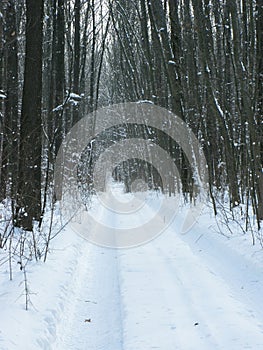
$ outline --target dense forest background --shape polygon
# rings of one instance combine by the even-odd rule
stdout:
[[[16,227],[34,232],[33,249],[36,258],[46,257],[50,231],[47,238],[40,235],[44,215],[56,202],[53,183],[54,161],[62,140],[74,124],[83,116],[101,107],[122,102],[148,100],[177,114],[192,130],[202,146],[207,160],[209,175],[209,194],[215,214],[226,207],[232,212],[239,208],[244,219],[244,230],[248,230],[254,223],[259,230],[263,214],[263,174],[262,81],[263,75],[262,46],[263,9],[262,0],[31,0],[1,0],[0,9],[0,200],[7,214],[1,214],[0,248],[6,247]],[[170,145],[172,152],[179,162],[186,200],[191,200],[191,180],[184,155],[174,145]],[[46,248],[41,252],[37,246],[40,239],[44,240]]]

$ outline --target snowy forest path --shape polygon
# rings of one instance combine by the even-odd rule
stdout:
[[[230,285],[224,277],[225,267],[220,270],[220,264],[213,265],[212,259],[203,256],[200,251],[193,249],[185,240],[185,236],[176,233],[171,225],[161,236],[144,245],[130,249],[117,250],[108,248],[102,248],[84,241],[78,258],[78,264],[72,274],[73,288],[69,307],[65,309],[65,316],[58,326],[57,339],[52,349],[97,350],[132,350],[159,349],[164,350],[229,349],[233,350],[248,349],[258,349],[263,347],[263,317],[256,308],[258,300],[255,300],[254,309],[245,299],[239,296],[236,284]],[[111,215],[101,206],[99,216],[108,216],[105,220],[118,227],[118,221],[112,212]],[[239,262],[233,254],[230,270],[239,274]],[[252,268],[248,270],[253,276],[244,276],[244,283],[249,280],[253,281],[260,276]],[[204,233],[197,227],[191,230],[200,236]],[[224,261],[224,253],[218,243],[218,251]],[[138,223],[144,221],[143,214],[138,213]],[[263,289],[261,282],[258,286],[258,297]],[[214,241],[215,246],[210,255],[217,251],[217,242]],[[253,292],[251,283],[249,292]]]
[[[186,205],[181,205],[173,222],[156,238],[139,246],[127,249],[104,248],[91,243],[76,233],[70,225],[51,242],[49,258],[46,263],[40,262],[28,266],[27,273],[30,303],[28,312],[24,310],[24,284],[23,275],[19,267],[14,271],[13,281],[6,280],[7,272],[5,268],[0,270],[0,301],[6,300],[2,304],[0,316],[0,350],[149,350],[153,349],[168,350],[222,350],[263,349],[263,287],[262,250],[252,246],[247,236],[226,237],[215,231],[216,225],[209,208],[205,208],[195,224],[187,234],[181,234],[179,230],[189,209]],[[96,213],[98,221],[94,228],[94,234],[100,236],[101,230],[100,219],[111,228],[138,227],[142,230],[149,226],[144,225],[147,218],[153,218],[159,205],[158,199],[163,197],[150,196],[150,198],[133,216],[129,214],[123,220],[116,209],[109,210],[98,202],[93,203],[90,210]],[[247,241],[241,250],[236,249],[236,243],[240,244],[246,237]]]

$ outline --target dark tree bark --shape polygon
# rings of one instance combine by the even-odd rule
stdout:
[[[41,212],[41,145],[42,131],[41,108],[42,82],[42,38],[43,34],[42,30],[43,12],[43,0],[26,0],[26,45],[25,60],[24,81],[21,120],[20,154],[19,169],[19,189],[18,187],[19,202],[17,224],[27,230],[33,230],[33,220],[40,220]]]
[[[150,42],[148,30],[148,18],[145,0],[140,0],[140,4],[141,16],[140,20],[141,28],[141,43],[144,56],[143,59],[142,71],[143,77],[147,83],[147,84],[144,88],[144,98],[149,99],[149,100],[153,99],[153,95],[155,90],[155,86],[154,79],[152,59],[150,47]]]
[[[80,5],[80,0],[75,0],[75,4],[74,9],[75,16],[74,39],[74,62],[73,83],[73,92],[77,94],[79,93],[79,86],[80,66]]]
[[[87,66],[86,68],[87,54],[87,49],[86,45],[88,40],[88,35],[87,31],[89,22],[89,14],[91,6],[91,2],[89,0],[85,14],[85,18],[83,32],[82,41],[81,60],[81,64],[80,83],[79,81],[80,89],[83,93],[84,92],[86,88],[86,72]]]
[[[55,108],[63,105],[65,98],[65,29],[64,6],[64,0],[54,0],[51,11],[53,14],[53,24],[52,43],[50,71],[49,94],[49,104],[48,108],[49,112],[48,123],[48,134],[50,151],[56,155],[63,138],[63,121],[64,117],[63,108]]]
[[[4,104],[4,99],[3,97],[5,96],[2,92],[4,87],[4,58],[3,60],[4,52],[4,25],[3,20],[4,4],[2,1],[0,4],[0,91],[2,94],[2,96],[0,99],[0,134],[3,134],[3,124]],[[2,144],[3,140],[1,138],[0,143],[0,177],[1,179],[1,175],[2,151]],[[1,198],[1,193],[0,196]]]
[[[169,16],[171,24],[170,25],[171,47],[174,59],[174,63],[176,67],[176,70],[179,75],[179,80],[181,74],[180,70],[182,53],[181,50],[182,45],[181,44],[181,26],[179,21],[178,10],[179,1],[177,0],[169,0]]]
[[[74,56],[73,77],[73,91],[76,95],[80,93],[80,85],[79,87],[80,81],[80,11],[81,7],[80,0],[75,0],[74,12],[75,16],[74,29]],[[78,122],[79,118],[79,109],[77,104],[75,107],[74,105],[73,116],[73,125]]]
[[[55,106],[63,105],[65,97],[65,29],[64,6],[64,0],[58,0],[57,10],[56,27],[56,42],[55,65],[55,100]],[[62,113],[61,111],[55,113],[55,155],[58,151],[63,139],[63,124],[64,114],[62,109]]]
[[[5,199],[6,195],[14,199],[16,195],[17,180],[18,148],[19,129],[18,126],[19,122],[18,117],[18,60],[17,31],[16,20],[15,1],[10,0],[7,5],[5,13],[6,13],[5,30],[5,61],[6,93],[5,106],[3,131],[4,135],[2,154],[2,169],[0,186],[1,190],[0,197]]]
[[[256,59],[257,67],[257,82],[256,89],[257,93],[256,104],[256,118],[255,122],[256,134],[257,139],[254,145],[256,149],[255,152],[256,181],[257,203],[258,226],[260,226],[259,221],[263,220],[263,129],[262,125],[263,107],[263,60],[262,56],[263,44],[263,5],[262,0],[257,0],[257,8],[256,6],[258,16],[256,21],[257,49],[257,55]]]
[[[95,60],[96,40],[96,20],[95,5],[95,1],[93,0],[91,2],[91,6],[92,26],[92,38],[91,49],[90,68],[90,72],[89,93],[89,104],[88,111],[91,112],[94,110],[95,98],[95,84],[96,76],[95,78],[96,73]]]

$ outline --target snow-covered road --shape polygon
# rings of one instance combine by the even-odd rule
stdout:
[[[148,243],[139,247],[119,250],[99,247],[88,242],[68,229],[58,240],[46,265],[36,266],[31,272],[31,290],[38,293],[31,296],[31,300],[34,307],[28,312],[17,310],[17,305],[4,309],[0,319],[0,350],[23,350],[43,349],[56,350],[148,350],[152,349],[171,350],[220,350],[263,349],[263,272],[261,260],[254,262],[232,248],[226,238],[212,232],[202,217],[187,235],[179,235],[175,229],[182,219],[179,212],[174,222],[162,235]],[[118,217],[110,216],[101,208],[101,215],[109,216],[107,220],[117,228]],[[24,314],[27,320],[24,324],[19,321]],[[8,298],[14,302],[15,295]]]

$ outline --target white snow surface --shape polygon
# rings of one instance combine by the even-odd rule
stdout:
[[[52,241],[50,254],[46,263],[41,262],[28,264],[27,271],[30,294],[30,303],[28,312],[24,306],[23,275],[18,266],[12,281],[8,280],[8,268],[6,264],[0,266],[0,350],[148,350],[152,349],[171,350],[220,350],[263,349],[263,252],[260,245],[252,246],[250,236],[237,233],[226,236],[218,233],[216,223],[209,209],[204,210],[198,221],[187,234],[181,235],[177,229],[181,225],[186,209],[181,206],[173,223],[158,237],[146,244],[135,248],[117,250],[93,245],[79,236],[68,227]],[[105,220],[114,227],[118,227],[118,220],[116,216],[105,211]],[[153,197],[144,210],[155,210],[156,206]],[[138,214],[137,221],[144,221],[144,212]],[[0,251],[0,258],[6,253]]]

